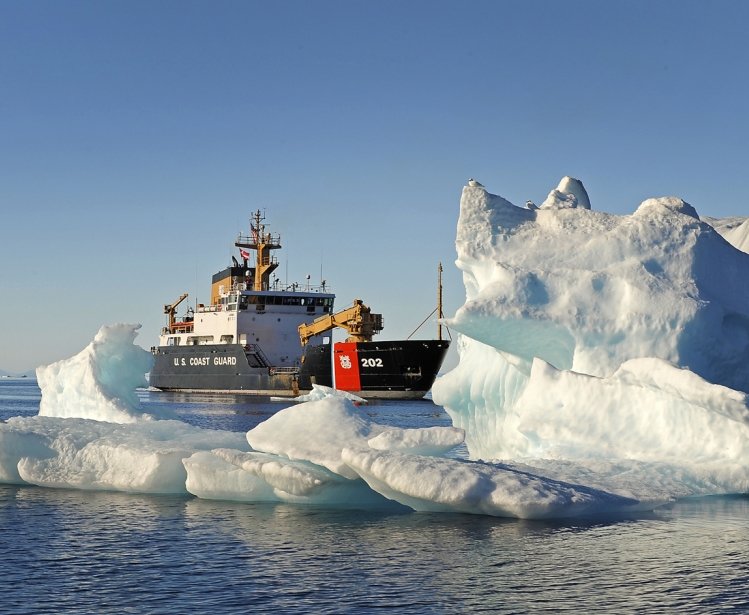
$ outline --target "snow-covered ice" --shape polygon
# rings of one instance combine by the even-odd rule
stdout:
[[[744,252],[749,252],[749,217],[732,217],[719,219],[708,217],[703,219],[712,226],[730,243],[738,249]]]
[[[36,373],[39,386],[43,392],[39,415],[69,418],[88,418],[116,423],[132,423],[142,419],[163,418],[147,415],[141,411],[135,388],[149,385],[144,377],[153,365],[153,355],[133,343],[140,325],[117,324],[102,327],[90,344],[75,356],[50,365],[37,368]]]
[[[651,502],[644,504],[639,501],[581,485],[553,480],[536,473],[525,472],[504,464],[485,464],[460,460],[410,455],[399,453],[344,449],[343,458],[374,490],[417,511],[470,513],[507,517],[530,518],[564,517],[607,512],[632,512],[653,507]]]
[[[210,473],[213,484],[248,484],[258,491],[258,500],[275,500],[351,508],[385,506],[393,502],[418,511],[461,512],[530,518],[556,517],[605,512],[630,512],[642,509],[642,502],[593,488],[567,483],[507,467],[437,456],[445,453],[463,442],[462,431],[454,428],[397,429],[372,422],[348,400],[330,397],[285,409],[248,432],[247,438],[254,450],[264,452],[238,453],[226,450],[212,451],[213,460],[202,452],[187,460],[189,486],[193,480],[201,485],[200,497],[218,497],[203,488],[205,474]],[[227,462],[223,470],[232,477],[223,481],[217,457]],[[256,484],[261,477],[271,488],[258,489]],[[230,499],[246,499],[241,491]],[[248,475],[237,475],[237,467]],[[220,496],[228,497],[224,489]]]
[[[347,399],[360,404],[366,404],[367,400],[347,391],[342,391],[322,385],[312,384],[312,389],[309,393],[295,397],[292,401],[299,402],[304,402],[321,400],[327,397],[339,397]]]
[[[140,325],[118,324],[101,328],[92,342],[77,355],[37,370],[38,382],[42,392],[39,416],[15,417],[0,424],[0,482],[83,489],[159,493],[185,493],[186,471],[182,460],[198,451],[226,447],[249,450],[244,435],[226,431],[200,429],[177,420],[157,420],[164,417],[142,412],[135,388],[146,385],[145,376],[151,365],[151,354],[133,343]]]
[[[749,386],[749,288],[745,281],[749,257],[726,242],[711,226],[700,221],[693,207],[674,197],[645,200],[632,215],[618,216],[579,207],[531,210],[519,207],[478,187],[464,187],[456,241],[458,267],[463,271],[467,301],[447,323],[459,332],[516,358],[527,372],[534,357],[542,358],[556,367],[599,376],[610,376],[622,362],[632,358],[655,357],[686,367],[714,383],[746,391]]]
[[[138,325],[104,326],[90,345],[74,357],[37,370],[42,396],[39,416],[0,422],[0,481],[54,487],[190,494],[203,498],[368,509],[378,508],[542,518],[649,510],[677,497],[749,492],[749,285],[745,284],[749,255],[739,249],[747,232],[744,219],[702,221],[693,207],[677,197],[648,198],[631,215],[617,216],[595,211],[581,181],[566,176],[540,206],[517,207],[472,180],[463,190],[456,245],[467,301],[447,323],[458,333],[459,365],[434,383],[432,396],[450,414],[454,426],[405,429],[375,423],[347,396],[318,388],[245,434],[201,429],[167,417],[144,413],[135,392],[150,367],[151,355],[134,344]],[[460,458],[453,450],[465,443],[470,459]]]
[[[631,215],[616,216],[577,206],[582,184],[566,177],[538,210],[520,208],[476,185],[463,188],[456,246],[466,289],[466,302],[447,323],[460,333],[458,367],[434,383],[433,400],[447,409],[455,426],[464,428],[471,458],[506,461],[516,468],[654,502],[678,496],[749,491],[749,286],[745,282],[749,256],[723,239],[720,221],[703,222],[694,208],[677,197],[648,198]]]
[[[31,417],[15,417],[0,425],[0,482],[52,487],[151,493],[185,493],[186,471],[182,461],[197,451],[226,447],[248,450],[242,433],[201,429],[176,420],[146,421],[128,424],[121,424],[85,419],[35,416]]]

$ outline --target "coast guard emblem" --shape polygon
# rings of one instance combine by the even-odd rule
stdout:
[[[340,364],[343,369],[349,369],[353,366],[352,365],[350,358],[348,355],[341,354],[340,356],[339,354],[339,360]]]

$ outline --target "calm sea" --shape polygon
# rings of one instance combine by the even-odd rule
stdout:
[[[200,500],[190,497],[157,496],[0,486],[0,613],[479,613],[573,612],[580,613],[708,613],[749,612],[749,497],[693,498],[636,518],[566,520],[558,522],[528,522],[467,515],[345,512],[289,505],[255,505]],[[145,406],[168,404],[187,422],[207,427],[246,431],[284,405],[259,403],[244,398],[190,397],[143,391],[140,398]],[[363,408],[378,422],[401,426],[447,425],[451,422],[441,409],[428,402],[389,402]],[[0,418],[37,414],[40,394],[33,380],[0,380]]]

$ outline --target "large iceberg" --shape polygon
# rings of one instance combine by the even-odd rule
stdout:
[[[645,200],[632,215],[618,216],[578,207],[521,209],[475,185],[464,187],[456,241],[458,267],[463,271],[467,300],[448,324],[462,333],[523,361],[527,369],[535,356],[557,367],[597,376],[608,376],[627,359],[653,356],[687,368],[715,383],[746,391],[749,385],[749,285],[745,281],[749,265],[749,256],[730,245],[709,225],[700,221],[693,207],[674,196]]]
[[[565,177],[541,207],[519,208],[474,182],[463,188],[456,243],[458,267],[463,271],[467,301],[447,323],[461,334],[458,367],[434,383],[433,400],[446,408],[456,426],[466,430],[466,442],[472,458],[508,460],[548,476],[583,481],[617,493],[649,497],[749,491],[749,295],[749,256],[729,243],[688,204],[676,197],[646,199],[632,215],[620,216],[593,211],[581,182]],[[641,482],[635,489],[621,478],[627,471]],[[587,206],[578,206],[582,194]]]

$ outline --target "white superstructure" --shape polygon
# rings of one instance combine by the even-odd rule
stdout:
[[[180,320],[175,319],[176,306],[188,296],[185,292],[174,304],[164,306],[164,311],[168,316],[167,326],[162,329],[159,347],[218,345],[238,345],[244,348],[252,367],[296,367],[300,366],[303,350],[298,327],[326,314],[332,314],[335,295],[326,291],[326,283],[322,280],[320,286],[292,284],[284,288],[278,288],[278,281],[271,282],[270,275],[279,265],[272,252],[281,248],[281,236],[267,231],[264,223],[264,217],[259,210],[252,215],[249,235],[238,235],[235,245],[239,249],[243,264],[233,257],[233,265],[213,275],[210,305],[199,304]],[[322,336],[316,336],[315,344],[323,343]]]
[[[295,291],[259,291],[234,288],[227,292],[220,292],[218,302],[208,306],[199,305],[195,311],[183,320],[163,329],[160,338],[160,346],[179,346],[225,344],[238,344],[260,350],[270,365],[279,366],[298,366],[302,352],[298,329],[300,324],[307,323],[324,314],[332,313],[335,295],[321,290]]]

